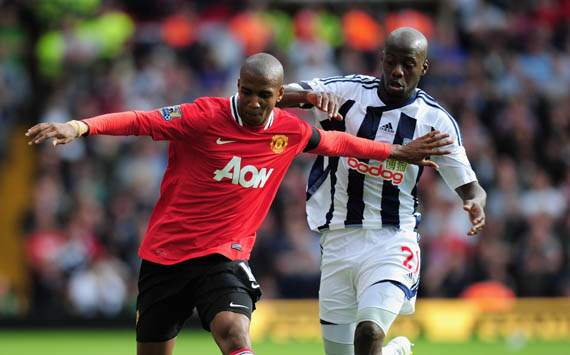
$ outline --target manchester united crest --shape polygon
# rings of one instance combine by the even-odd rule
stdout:
[[[270,147],[274,153],[279,154],[283,152],[287,146],[288,142],[288,137],[284,135],[274,135],[270,144]]]

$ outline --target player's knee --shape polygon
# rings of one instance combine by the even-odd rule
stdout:
[[[215,340],[224,354],[228,354],[238,349],[250,347],[249,334],[249,319],[242,315],[230,312],[219,312],[210,325],[211,330]]]
[[[388,332],[396,318],[397,314],[391,312],[380,308],[369,307],[358,310],[358,317],[357,315],[359,325],[366,323],[371,323],[376,325],[382,332],[385,336]]]
[[[330,341],[337,343],[344,344],[353,344],[355,328],[356,328],[356,323],[350,323],[348,324],[321,324],[321,329],[323,338]]]
[[[249,346],[249,338],[248,329],[241,324],[237,323],[232,323],[227,326],[222,333],[221,337],[224,342],[229,349],[233,350]]]
[[[385,334],[381,327],[377,324],[371,321],[363,321],[358,324],[356,328],[355,335],[355,344],[363,342],[368,343],[373,342],[382,344],[385,338]]]

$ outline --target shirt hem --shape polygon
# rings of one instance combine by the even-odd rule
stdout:
[[[236,255],[235,253],[226,253],[220,250],[207,250],[209,251],[200,252],[193,254],[190,256],[174,259],[169,259],[161,258],[155,255],[150,252],[144,251],[139,251],[138,255],[141,259],[155,263],[163,265],[172,265],[180,263],[189,260],[216,254],[222,255],[233,261],[240,260],[248,261],[251,253],[244,253],[240,255]]]
[[[411,232],[415,232],[416,220],[414,220],[404,224],[400,223],[400,225],[388,223],[383,225],[381,222],[371,222],[359,224],[353,223],[348,224],[342,223],[338,223],[330,224],[327,226],[319,226],[311,225],[311,228],[313,231],[320,232],[338,230],[349,228],[375,229],[381,229],[384,227],[395,227],[399,230]]]

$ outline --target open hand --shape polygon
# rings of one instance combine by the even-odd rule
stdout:
[[[48,139],[53,138],[52,144],[55,146],[58,144],[66,144],[74,140],[78,135],[77,131],[70,123],[39,123],[28,129],[25,135],[30,138],[28,145],[39,144]]]
[[[428,166],[438,170],[439,167],[436,163],[429,159],[429,156],[436,155],[445,155],[450,153],[452,151],[445,149],[439,149],[453,143],[448,134],[442,133],[438,131],[432,131],[416,139],[405,145],[394,145],[392,151],[390,158],[409,163],[421,166]]]
[[[343,116],[339,113],[341,98],[334,94],[325,92],[315,92],[313,91],[308,93],[306,97],[307,101],[318,109],[328,114],[329,119],[342,120]]]
[[[485,224],[485,213],[483,207],[477,202],[472,200],[468,200],[464,202],[463,209],[468,212],[469,218],[473,226],[470,229],[467,234],[471,236],[475,235],[480,231],[481,231]]]

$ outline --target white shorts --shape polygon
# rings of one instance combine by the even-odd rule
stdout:
[[[321,266],[321,280],[319,293],[320,317],[322,321],[338,324],[348,324],[356,321],[358,309],[372,306],[386,310],[396,314],[414,314],[416,297],[419,281],[421,256],[418,243],[419,235],[415,232],[403,231],[391,226],[380,229],[370,229],[352,228],[323,232],[321,236],[321,244],[323,251]],[[382,282],[392,282],[404,292],[406,299],[403,305],[392,302],[388,299],[379,299],[375,305],[370,304],[370,300],[366,300],[366,305],[361,305],[361,298],[363,291],[372,285]]]

